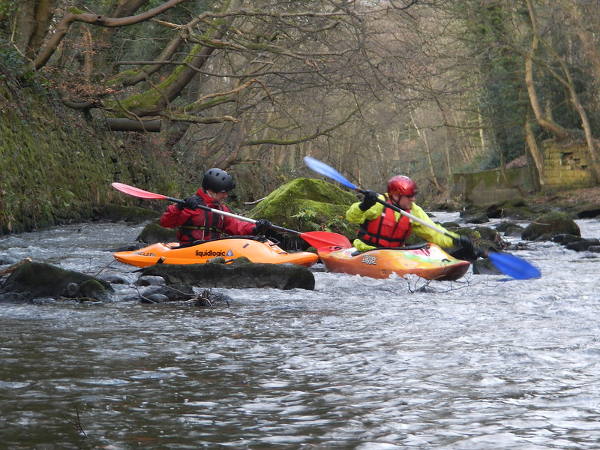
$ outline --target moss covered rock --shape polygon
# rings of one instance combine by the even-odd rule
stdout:
[[[555,235],[564,234],[568,234],[580,237],[581,235],[580,229],[570,215],[562,212],[555,211],[550,213],[545,214],[538,217],[529,225],[525,229],[522,234],[522,239],[529,240],[551,240]]]
[[[278,225],[300,231],[311,231],[322,230],[340,233],[353,238],[356,233],[356,227],[345,220],[345,213],[349,206],[358,200],[355,195],[341,189],[335,185],[322,180],[306,178],[297,178],[279,187],[259,203],[249,214],[253,218],[265,218]]]

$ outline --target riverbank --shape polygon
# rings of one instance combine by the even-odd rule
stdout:
[[[570,190],[536,194],[528,199],[531,202],[535,204],[555,205],[558,207],[571,210],[583,207],[592,207],[594,206],[600,209],[600,186],[593,187]]]

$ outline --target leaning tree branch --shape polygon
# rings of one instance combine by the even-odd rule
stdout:
[[[96,14],[86,13],[67,13],[58,24],[54,33],[42,48],[34,60],[31,69],[38,70],[45,65],[56,50],[58,46],[69,30],[72,23],[81,22],[104,27],[117,27],[126,26],[142,22],[162,13],[167,10],[187,0],[169,0],[161,5],[138,15],[120,18],[111,18]]]
[[[189,115],[188,114],[172,113],[162,112],[161,116],[166,118],[172,121],[193,123],[204,124],[211,124],[227,122],[232,122],[236,123],[240,120],[229,115],[220,116],[212,117],[201,117]]]

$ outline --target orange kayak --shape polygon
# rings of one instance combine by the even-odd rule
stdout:
[[[114,258],[123,263],[139,267],[147,267],[158,263],[167,264],[203,264],[214,258],[221,257],[227,261],[246,256],[251,261],[257,263],[267,263],[280,264],[291,263],[309,267],[317,262],[318,257],[315,253],[305,252],[296,252],[288,253],[271,241],[264,241],[242,238],[226,238],[207,242],[195,245],[182,247],[177,243],[157,243],[138,250],[113,253]]]
[[[364,252],[359,252],[353,247],[349,248],[329,247],[319,249],[319,257],[329,271],[339,273],[343,273],[366,276],[373,278],[387,278],[394,273],[402,277],[407,274],[413,274],[429,280],[456,280],[464,275],[470,266],[469,262],[454,258],[435,244],[429,243],[418,248],[376,249]]]

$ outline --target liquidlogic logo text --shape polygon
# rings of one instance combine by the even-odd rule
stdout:
[[[211,250],[205,251],[196,250],[196,256],[201,257],[221,257],[225,256],[225,251],[215,251]]]

